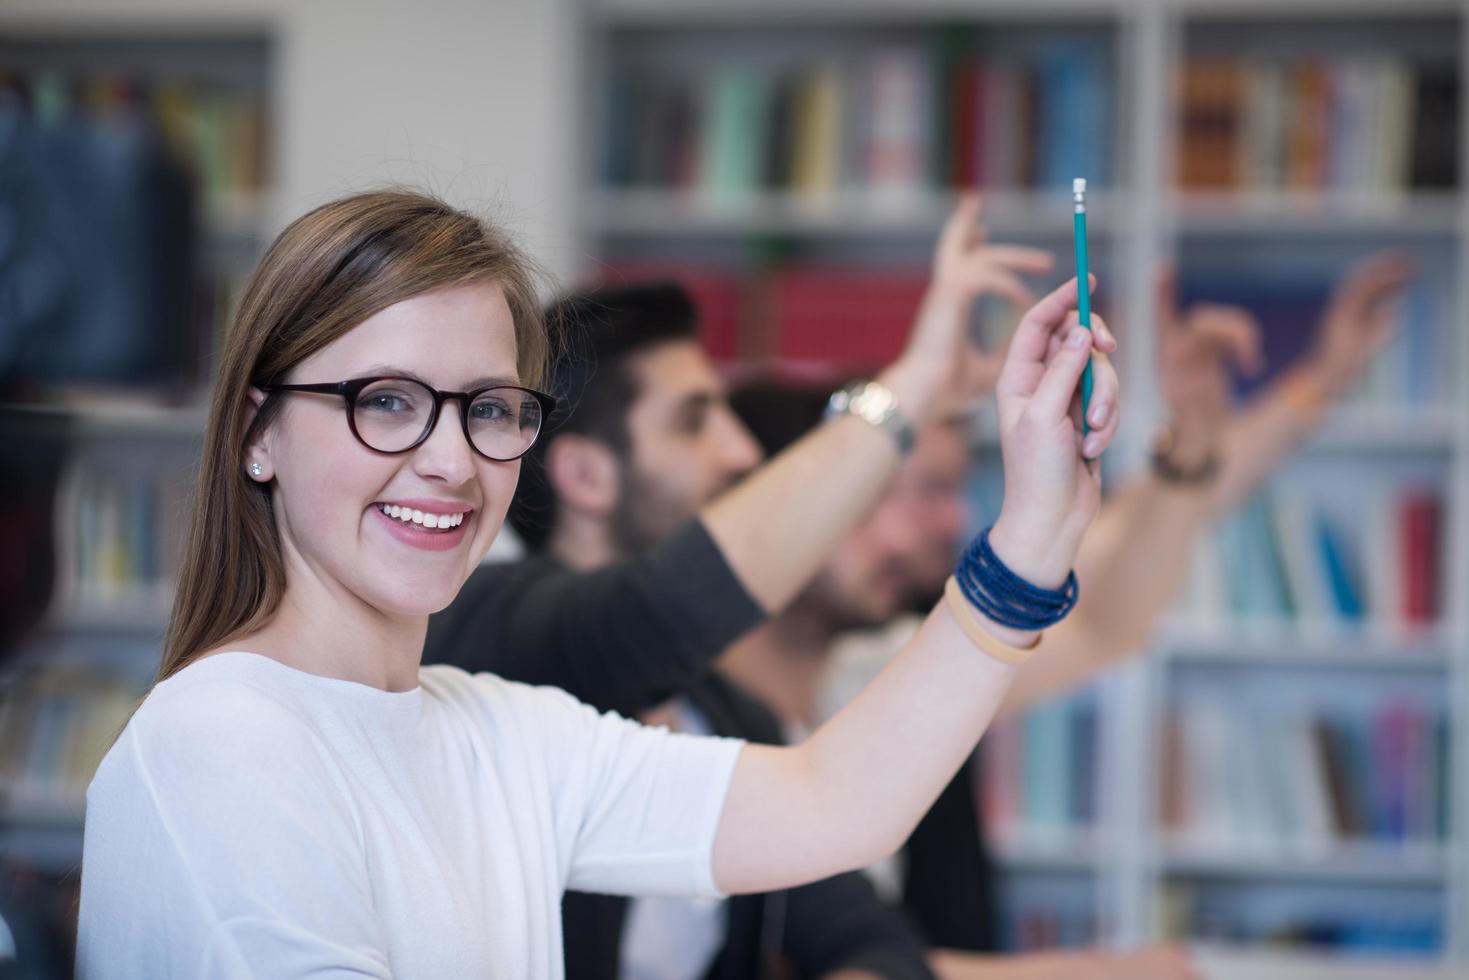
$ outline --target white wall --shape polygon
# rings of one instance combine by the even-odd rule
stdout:
[[[457,204],[481,208],[509,226],[550,272],[561,277],[575,270],[574,167],[573,0],[44,0],[5,0],[0,5],[0,31],[94,37],[115,31],[148,34],[266,28],[277,42],[275,182],[278,193],[271,207],[271,232],[312,205],[345,193],[391,181],[426,186]]]

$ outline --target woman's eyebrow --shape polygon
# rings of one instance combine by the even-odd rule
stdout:
[[[465,390],[475,390],[486,387],[501,386],[518,386],[522,383],[514,376],[490,376],[473,380],[466,386]]]
[[[357,376],[364,377],[380,376],[385,377],[401,377],[417,381],[431,388],[436,386],[415,372],[407,369],[385,364],[376,364],[365,369]],[[487,387],[507,385],[516,387],[521,383],[516,376],[492,375],[472,380],[461,390],[472,391]]]

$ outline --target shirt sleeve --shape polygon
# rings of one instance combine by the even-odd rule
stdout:
[[[105,759],[88,791],[78,938],[78,975],[83,978],[134,977],[239,977],[388,978],[388,961],[377,945],[384,932],[374,910],[355,845],[361,838],[343,795],[330,791],[335,779],[292,714],[259,695],[175,701],[165,718],[136,716]],[[219,724],[221,705],[227,706],[228,724]]]
[[[720,896],[711,870],[714,839],[743,740],[695,736],[640,725],[612,713],[601,714],[554,688],[537,688],[533,704],[543,733],[542,757],[550,768],[566,890],[626,895]]]
[[[489,671],[507,679],[559,687],[594,707],[631,716],[658,703],[701,676],[713,658],[766,615],[736,576],[701,522],[696,519],[641,556],[588,572],[571,571],[543,558],[508,566],[487,566],[476,571],[450,609],[431,618],[424,660],[452,664],[470,672]]]

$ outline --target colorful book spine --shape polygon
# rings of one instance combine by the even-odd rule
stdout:
[[[1302,490],[1287,488],[1257,498],[1199,545],[1189,580],[1180,596],[1179,613],[1198,628],[1218,630],[1237,623],[1294,624],[1305,634],[1367,625],[1388,638],[1436,626],[1442,618],[1444,504],[1438,488],[1367,486],[1345,520],[1342,513],[1314,503]]]
[[[1432,63],[1415,64],[1390,56],[1264,60],[1209,56],[1190,59],[1181,71],[1178,167],[1181,186],[1191,190],[1286,190],[1345,194],[1397,194],[1413,189],[1436,189],[1456,186],[1458,99],[1457,71]]]
[[[1236,854],[1324,855],[1343,844],[1369,842],[1429,844],[1448,839],[1444,802],[1448,789],[1442,757],[1447,719],[1441,708],[1401,699],[1388,700],[1369,710],[1242,707],[1232,701],[1194,696],[1173,706],[1166,729],[1177,736],[1165,741],[1159,819],[1171,839],[1188,849],[1226,858]]]
[[[999,724],[980,746],[983,757],[979,807],[985,818],[986,831],[998,842],[1029,841],[1044,847],[1095,827],[1098,811],[1096,769],[1099,764],[1098,745],[1099,728],[1095,697],[1085,692],[1038,707],[1019,719]]]
[[[883,43],[844,61],[817,55],[805,63],[765,69],[734,61],[712,64],[691,82],[686,72],[662,74],[646,65],[623,70],[608,86],[601,172],[610,186],[692,189],[717,197],[737,197],[759,189],[827,199],[837,191],[859,191],[879,203],[906,202],[921,194],[962,187],[1066,187],[1077,173],[1104,187],[1110,176],[1113,83],[1110,65],[1097,50],[1071,43],[1055,45],[1028,59],[976,55],[962,34],[942,33],[936,45]]]

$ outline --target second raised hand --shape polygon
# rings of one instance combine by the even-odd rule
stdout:
[[[922,424],[929,410],[939,411],[947,400],[980,397],[991,390],[1003,356],[1001,352],[979,350],[970,340],[970,315],[975,301],[986,295],[1001,296],[1021,310],[1034,303],[1034,296],[1022,277],[1047,273],[1055,264],[1051,253],[1041,249],[991,243],[984,228],[982,197],[965,193],[947,221],[935,247],[931,277],[902,355],[892,370],[903,390],[899,397],[913,410],[915,423]]]
[[[1118,378],[1108,356],[1116,350],[1116,341],[1107,329],[1088,331],[1076,324],[1077,283],[1074,278],[1038,302],[1025,314],[1013,339],[996,387],[1004,476],[1004,501],[990,539],[997,556],[1019,576],[1043,588],[1059,588],[1071,569],[1083,534],[1100,507],[1100,475],[1091,463],[1114,439],[1120,419]],[[1094,431],[1083,441],[1078,384],[1090,358],[1095,382],[1091,419]],[[1089,277],[1088,289],[1095,287],[1095,277]]]

